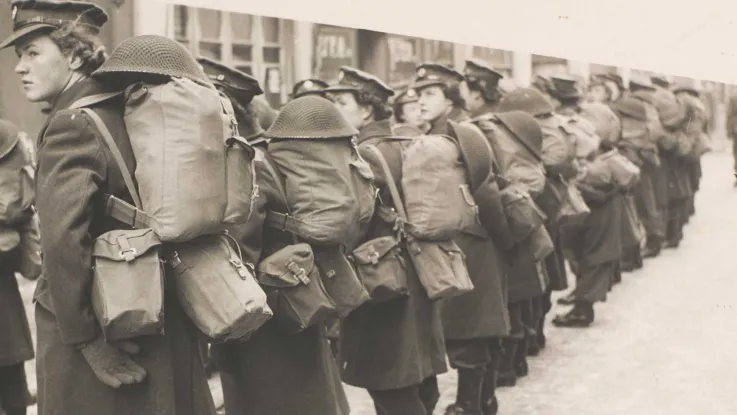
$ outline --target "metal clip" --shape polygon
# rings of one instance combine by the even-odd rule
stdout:
[[[247,279],[249,275],[241,261],[234,259],[229,260],[229,261],[233,266],[236,270],[242,280],[246,280]]]
[[[374,265],[378,264],[379,260],[379,254],[378,252],[373,245],[369,245],[369,257],[372,265]]]
[[[174,268],[178,267],[181,263],[181,261],[178,255],[178,252],[175,251],[172,256],[170,260],[168,262],[171,267]]]
[[[301,267],[293,261],[290,261],[287,265],[287,267],[292,274],[301,281],[305,285],[309,284],[310,280],[305,269]]]

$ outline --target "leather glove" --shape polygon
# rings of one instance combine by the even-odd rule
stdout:
[[[111,387],[116,389],[123,385],[130,385],[142,382],[146,376],[146,371],[129,357],[129,354],[137,354],[140,349],[135,343],[129,342],[119,342],[115,344],[111,344],[106,342],[102,335],[90,343],[83,345],[80,349],[85,359],[99,380]]]

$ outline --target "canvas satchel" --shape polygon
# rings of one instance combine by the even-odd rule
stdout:
[[[416,239],[413,235],[403,231],[404,244],[412,261],[420,281],[430,299],[435,300],[449,298],[470,292],[474,287],[469,275],[465,261],[465,255],[453,240],[437,241],[428,241]],[[379,149],[374,146],[368,146],[368,149],[376,155],[381,165],[385,175],[390,193],[399,218],[402,223],[407,223],[407,215],[392,174],[387,163]]]
[[[338,244],[330,244],[328,245],[321,245],[313,249],[312,255],[318,267],[316,271],[326,291],[333,303],[339,317],[343,317],[369,300],[370,296],[360,281],[353,267],[345,255],[343,246]],[[282,182],[282,177],[276,170],[267,156],[263,158],[265,166],[273,178],[278,191],[283,199],[288,202]],[[298,243],[298,234],[291,232],[294,243]]]

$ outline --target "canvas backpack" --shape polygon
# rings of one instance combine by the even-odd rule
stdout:
[[[17,142],[0,155],[0,224],[11,226],[28,219],[27,214],[35,199],[33,174],[28,157],[20,144]]]
[[[670,91],[664,88],[657,88],[651,95],[651,103],[657,109],[661,123],[668,130],[672,131],[679,128],[683,124],[686,119],[687,114],[686,109],[677,99],[675,95]]]
[[[295,234],[310,244],[318,246],[340,245],[352,250],[361,242],[367,232],[374,213],[377,190],[373,185],[374,177],[370,167],[358,152],[357,142],[354,137],[328,139],[271,139],[268,148],[269,159],[282,180],[290,213],[270,211],[267,216],[266,225]]]
[[[601,138],[602,142],[606,143],[614,146],[621,136],[621,123],[619,118],[615,112],[608,106],[602,103],[596,102],[581,103],[581,117],[587,120],[594,126],[596,134]]]
[[[465,162],[459,143],[452,137],[444,135],[423,135],[415,138],[405,150],[402,171],[401,185],[408,222],[406,231],[420,240],[439,241],[451,239],[463,230],[478,223],[478,208],[472,194]]]
[[[579,115],[567,116],[556,114],[561,123],[560,127],[564,134],[570,141],[574,149],[576,157],[580,159],[585,159],[591,157],[598,149],[602,139],[599,137],[593,124]]]
[[[121,93],[100,94],[82,98],[69,108],[82,108],[123,94],[124,104],[124,121],[136,162],[134,174],[140,196],[141,209],[113,196],[108,197],[108,210],[114,218],[138,227],[151,227],[162,242],[186,242],[199,236],[220,232],[228,225],[245,223],[250,217],[253,204],[258,195],[253,162],[254,153],[247,141],[239,136],[231,102],[211,84],[196,82],[187,78],[172,77],[168,82],[162,84],[134,83]]]

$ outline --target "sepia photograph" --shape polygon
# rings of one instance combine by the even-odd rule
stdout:
[[[737,218],[737,85],[709,70],[732,67],[704,61],[707,54],[733,60],[726,41],[704,44],[703,51],[670,43],[652,54],[678,49],[706,70],[630,63],[664,35],[653,22],[654,41],[644,39],[631,55],[620,54],[615,38],[579,36],[580,44],[611,45],[610,60],[544,52],[559,49],[514,50],[490,34],[472,44],[461,20],[438,29],[422,11],[406,15],[409,5],[383,10],[407,30],[383,31],[366,15],[364,27],[339,10],[329,19],[293,19],[301,13],[286,7],[282,16],[260,12],[277,4],[211,0],[0,0],[0,415],[496,415],[737,414],[737,317],[735,313]],[[509,39],[554,43],[557,34],[541,26],[538,32],[509,32]],[[479,15],[517,16],[519,8],[479,4]],[[305,2],[305,17],[329,7]],[[560,26],[578,17],[560,12],[553,19]],[[708,31],[705,19],[691,32]],[[434,37],[416,35],[432,26]]]

